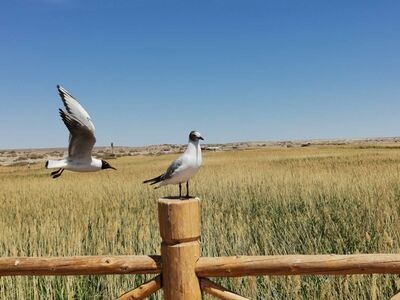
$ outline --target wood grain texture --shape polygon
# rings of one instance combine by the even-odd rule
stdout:
[[[138,274],[161,273],[161,256],[76,256],[74,257],[27,257],[5,258],[0,258],[0,276],[31,275],[89,275],[112,274]]]
[[[162,288],[161,278],[160,274],[154,278],[150,280],[138,287],[132,290],[125,293],[118,298],[118,300],[141,300],[146,298],[157,291]]]
[[[182,199],[173,199],[163,198],[158,200],[158,210],[160,225],[160,234],[163,241],[168,244],[172,244],[181,242],[197,240],[200,236],[200,201],[198,198]]]
[[[164,299],[169,300],[187,300],[185,299],[197,300],[201,300],[201,291],[199,281],[195,272],[195,267],[200,255],[200,244],[198,240],[200,233],[200,199],[178,200],[160,199],[158,203],[159,213],[159,222],[162,240],[161,250],[162,262],[162,282],[164,293]]]
[[[202,291],[203,291],[219,299],[226,300],[248,300],[248,298],[243,297],[233,292],[232,292],[225,288],[217,284],[206,278],[200,278],[200,283]]]
[[[234,277],[260,275],[297,275],[316,274],[335,275],[358,274],[400,274],[400,254],[358,254],[354,255],[294,255],[272,256],[249,256],[219,257],[215,258],[209,257],[204,257],[200,258],[196,266],[196,274],[201,277],[211,277],[215,276]]]

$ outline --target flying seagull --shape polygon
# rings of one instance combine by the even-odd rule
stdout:
[[[55,168],[59,169],[50,174],[55,178],[60,177],[64,170],[67,170],[81,172],[92,172],[110,168],[115,170],[117,170],[104,160],[97,159],[91,156],[92,150],[96,140],[94,133],[95,129],[90,117],[86,111],[74,97],[66,90],[61,86],[58,85],[57,88],[60,96],[65,106],[65,110],[59,109],[60,116],[70,133],[69,140],[68,157],[61,160],[48,160],[45,165],[46,169]]]
[[[191,131],[189,135],[189,142],[187,148],[183,154],[171,163],[166,172],[157,177],[150,179],[144,181],[143,183],[150,183],[150,185],[157,184],[156,188],[166,185],[171,184],[179,184],[179,197],[181,197],[182,187],[182,183],[186,183],[186,189],[187,191],[186,198],[189,198],[189,180],[196,174],[200,167],[202,163],[202,159],[201,148],[198,140],[204,140],[200,133],[196,131]]]

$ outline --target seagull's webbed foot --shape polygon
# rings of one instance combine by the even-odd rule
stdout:
[[[64,170],[65,169],[61,168],[60,169],[51,173],[51,174],[53,177],[53,179],[55,179],[61,176]]]

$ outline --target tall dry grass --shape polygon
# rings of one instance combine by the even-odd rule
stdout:
[[[372,148],[331,146],[327,147],[283,148],[217,153],[205,153],[203,167],[191,184],[191,193],[202,198],[202,256],[292,254],[398,253],[400,246],[400,149],[393,147]],[[179,188],[171,186],[156,190],[140,183],[144,179],[157,175],[167,167],[175,155],[130,157],[111,161],[119,170],[87,174],[64,172],[61,178],[53,181],[42,165],[28,167],[0,167],[0,256],[52,256],[85,255],[158,254],[160,241],[157,222],[156,199],[162,196],[176,194]],[[318,276],[250,277],[231,279],[214,279],[231,289],[252,299],[388,299],[400,289],[398,275],[362,275],[356,276]],[[123,276],[38,277],[0,277],[0,299],[111,299],[146,280],[151,276]]]

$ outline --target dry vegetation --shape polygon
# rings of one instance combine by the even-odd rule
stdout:
[[[204,256],[291,254],[399,253],[400,248],[400,149],[396,147],[344,146],[314,146],[298,148],[268,148],[257,150],[206,153],[203,168],[192,183],[192,193],[202,198],[202,250]],[[164,169],[175,155],[122,157],[111,161],[119,170],[87,174],[65,172],[59,179],[53,181],[42,165],[0,167],[0,256],[32,256],[148,254],[158,254],[160,241],[157,225],[156,198],[177,193],[177,187],[170,187],[154,190],[140,182],[144,179],[156,175]],[[317,276],[251,277],[216,280],[232,290],[253,299],[388,299],[400,289],[400,278],[392,275],[362,275],[358,276]],[[72,276],[66,277],[0,277],[0,299],[111,299],[150,277],[134,276]]]

